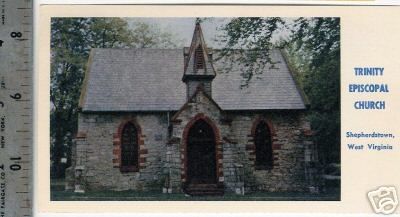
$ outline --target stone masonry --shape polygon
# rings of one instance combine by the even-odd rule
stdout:
[[[216,130],[217,169],[219,184],[223,185],[226,192],[232,192],[241,193],[259,191],[304,191],[308,187],[305,177],[305,145],[311,144],[308,138],[310,133],[309,126],[301,111],[273,112],[224,112],[202,91],[198,91],[193,101],[184,105],[180,111],[173,113],[155,113],[137,114],[133,113],[119,114],[81,114],[79,118],[79,132],[75,141],[75,166],[81,175],[82,183],[78,183],[86,190],[131,190],[146,191],[150,190],[161,191],[163,187],[172,187],[172,192],[181,193],[182,187],[186,180],[185,161],[185,131],[193,120],[205,119],[215,126]],[[113,159],[115,159],[114,142],[120,124],[133,119],[142,129],[141,137],[144,143],[140,145],[140,169],[136,172],[122,173],[119,169],[114,167]],[[254,127],[261,119],[269,123],[272,132],[273,162],[273,168],[269,170],[257,170],[254,166],[255,159],[253,133]]]

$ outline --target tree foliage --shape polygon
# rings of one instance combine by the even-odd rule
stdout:
[[[153,25],[145,24],[147,23],[136,22],[135,24],[134,22],[134,27],[132,30],[132,46],[138,48],[146,48],[155,47],[163,49],[170,48],[176,48],[179,43],[174,36],[170,33],[161,31],[160,29]]]
[[[171,34],[163,32],[154,26],[150,26],[144,23],[134,23],[132,29],[126,20],[118,18],[52,18],[51,23],[51,79],[50,90],[51,112],[51,163],[52,161],[51,173],[52,177],[60,177],[64,176],[65,167],[70,165],[72,138],[76,132],[78,111],[78,102],[80,94],[80,90],[84,75],[89,54],[91,48],[128,48],[133,47],[137,48],[156,47],[174,47],[173,38]],[[67,159],[67,165],[61,163],[62,157]]]
[[[245,70],[242,74],[244,80],[242,87],[247,86],[253,77],[255,75],[262,72],[263,68],[270,64],[272,68],[274,64],[270,56],[271,49],[273,46],[272,37],[273,39],[273,33],[285,22],[280,18],[273,18],[239,17],[232,20],[224,26],[223,30],[227,33],[219,39],[226,45],[219,51],[219,56],[216,61],[224,60],[227,64],[232,63],[239,63],[243,65]],[[227,67],[223,70],[229,71],[231,67]]]
[[[323,163],[340,162],[340,20],[337,18],[320,18],[308,19],[303,18],[296,20],[294,33],[291,46],[288,46],[288,52],[292,60],[296,60],[294,56],[302,56],[303,58],[297,60],[297,71],[301,72],[300,77],[303,88],[310,101],[310,119],[313,129],[316,133],[315,138],[320,151],[320,159]]]
[[[300,18],[295,20],[278,18],[267,18],[252,17],[248,18],[234,18],[223,27],[225,37],[221,40],[224,44],[220,58],[229,58],[233,61],[237,62],[246,68],[243,77],[247,84],[257,73],[262,73],[262,69],[267,65],[274,65],[270,57],[271,49],[281,48],[285,50],[288,61],[296,71],[296,77],[304,91],[310,103],[309,119],[315,133],[315,141],[319,149],[321,163],[340,162],[340,22],[339,18]],[[238,52],[242,55],[233,55]]]

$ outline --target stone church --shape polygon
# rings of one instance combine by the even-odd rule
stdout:
[[[252,79],[247,87],[242,87],[244,68],[232,61],[228,74],[221,70],[227,62],[213,61],[217,52],[207,47],[202,32],[201,24],[196,23],[191,45],[182,49],[92,49],[90,56],[81,95],[78,132],[74,141],[72,166],[67,170],[67,190],[78,192],[102,190],[116,190],[155,191],[173,193],[185,193],[191,195],[220,195],[226,193],[244,194],[257,191],[283,192],[288,191],[306,191],[310,186],[309,166],[315,157],[310,126],[306,119],[306,99],[297,85],[281,51],[272,50],[271,58],[275,62],[274,67],[266,67]]]

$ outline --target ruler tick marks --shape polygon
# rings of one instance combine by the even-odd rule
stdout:
[[[3,98],[3,94],[1,94],[1,100],[7,107],[4,115],[9,122],[5,122],[6,125],[13,122],[8,128],[13,129],[2,134],[6,142],[10,142],[0,151],[0,164],[9,165],[11,170],[4,170],[7,186],[1,190],[6,194],[5,201],[7,208],[5,209],[0,208],[0,216],[32,216],[31,198],[32,196],[32,136],[32,91],[29,91],[33,85],[32,72],[32,47],[33,39],[32,30],[33,12],[32,7],[33,1],[25,0],[0,0],[0,14],[7,15],[7,19],[13,22],[1,22],[2,27],[7,35],[11,35],[13,42],[11,46],[4,46],[0,49],[10,55],[0,58],[0,68],[5,69],[5,75],[1,82],[3,87],[7,84],[6,88],[14,92],[5,94],[12,96]]]

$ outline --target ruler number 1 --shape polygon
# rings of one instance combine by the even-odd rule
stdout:
[[[21,165],[17,162],[21,160],[21,157],[13,157],[9,159],[15,162],[8,167],[13,171],[17,171],[21,170]],[[4,164],[1,164],[0,167],[1,170],[4,170]]]
[[[0,40],[0,47],[2,47],[4,41]]]
[[[9,159],[14,161],[14,164],[10,165],[10,169],[14,171],[17,171],[21,169],[21,165],[19,165],[16,161],[22,160],[21,159],[21,157],[14,157],[16,158],[11,158]]]

